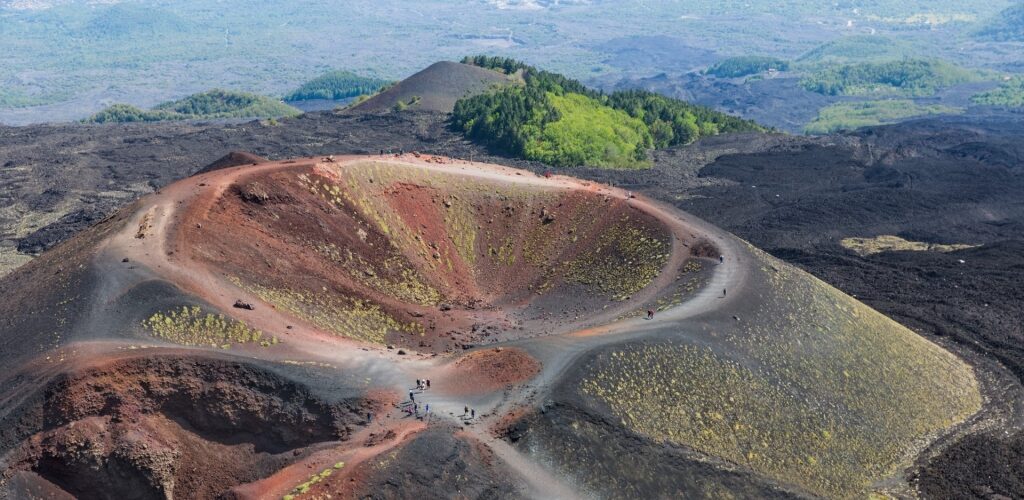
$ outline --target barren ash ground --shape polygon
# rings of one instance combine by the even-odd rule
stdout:
[[[905,472],[933,446],[977,425],[989,382],[955,355],[805,273],[678,209],[598,183],[428,155],[338,156],[222,165],[164,187],[54,248],[0,280],[5,299],[0,306],[0,355],[7,370],[0,377],[0,485],[9,497],[86,498],[643,497],[854,497],[911,494]]]

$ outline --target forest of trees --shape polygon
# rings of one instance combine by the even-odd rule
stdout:
[[[970,71],[942,61],[934,60],[905,59],[887,62],[851,64],[826,68],[804,77],[800,84],[807,90],[827,95],[850,95],[895,94],[914,96],[925,96],[930,95],[943,88],[977,79],[978,75]]]
[[[195,94],[179,100],[161,104],[150,110],[144,110],[128,104],[115,104],[87,118],[86,122],[101,123],[149,122],[171,120],[247,118],[272,118],[301,115],[299,110],[268,97],[249,93],[215,89],[207,92]]]
[[[470,138],[507,152],[558,166],[585,165],[626,168],[644,165],[647,149],[687,144],[701,137],[726,132],[765,130],[755,123],[646,91],[634,90],[605,94],[588,88],[581,83],[558,74],[540,70],[511,59],[477,56],[462,61],[505,72],[522,72],[524,84],[508,87],[457,101],[451,124]]]
[[[777,58],[766,56],[740,56],[726,59],[708,68],[704,73],[722,78],[737,78],[745,76],[757,74],[771,70],[784,71],[788,70],[790,66],[789,62]]]
[[[339,70],[326,73],[304,84],[283,98],[287,101],[296,101],[317,99],[338,100],[364,95],[373,94],[392,83],[386,80],[360,76],[348,71]]]
[[[1024,107],[1024,77],[1018,76],[1002,83],[1000,86],[992,90],[975,95],[971,99],[973,104],[1008,107]]]

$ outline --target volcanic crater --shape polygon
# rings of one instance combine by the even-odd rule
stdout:
[[[596,188],[553,180],[460,171],[456,166],[424,161],[404,164],[374,158],[305,162],[252,170],[187,209],[171,239],[177,259],[190,259],[254,297],[319,330],[361,341],[431,352],[446,352],[486,343],[595,325],[627,313],[652,296],[644,291],[657,279],[672,256],[673,235],[659,219],[630,205],[630,199],[605,195]]]
[[[854,497],[892,489],[893,481],[926,446],[969,421],[982,404],[978,381],[963,361],[840,292],[691,216],[623,190],[584,181],[415,153],[222,163],[149,195],[0,280],[0,291],[11,298],[0,305],[0,354],[14,369],[0,377],[0,494],[62,498],[299,498],[321,495],[361,498],[378,492],[431,493],[457,476],[460,491],[530,497],[623,496],[660,497],[671,491],[693,496]]]

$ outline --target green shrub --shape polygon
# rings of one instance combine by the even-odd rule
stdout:
[[[200,307],[194,306],[190,307],[184,306],[180,309],[163,312],[157,312],[142,322],[142,326],[153,336],[171,342],[188,346],[207,346],[217,348],[228,348],[234,343],[257,343],[264,347],[279,344],[277,336],[267,337],[259,330],[251,328],[244,323],[218,314],[204,313]]]

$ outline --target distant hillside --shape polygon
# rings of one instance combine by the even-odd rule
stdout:
[[[1007,8],[989,20],[980,28],[974,33],[975,37],[982,40],[1003,42],[1008,41],[1024,41],[1024,3]]]
[[[722,78],[736,78],[765,72],[770,70],[785,71],[789,69],[789,62],[777,58],[766,56],[741,56],[737,57],[731,57],[709,67],[704,73]]]
[[[249,93],[217,89],[192,95],[183,99],[158,105],[149,111],[125,104],[115,104],[86,119],[85,122],[100,123],[149,122],[172,120],[214,119],[237,118],[273,118],[299,115],[300,111],[271,98]]]
[[[445,61],[436,63],[396,84],[384,91],[352,108],[352,112],[382,112],[395,110],[410,109],[443,112],[452,112],[458,100],[468,96],[476,95],[496,87],[508,86],[515,79],[495,71],[466,64]]]
[[[471,139],[522,157],[558,166],[584,165],[614,168],[634,168],[646,165],[646,150],[690,143],[699,138],[724,132],[765,130],[757,124],[657,94],[638,90],[620,91],[608,95],[589,89],[579,82],[554,73],[543,71],[510,59],[478,57],[466,61],[522,76],[523,83],[457,101],[453,114],[452,125]]]
[[[130,36],[152,36],[185,32],[192,27],[191,23],[172,13],[150,5],[134,4],[129,3],[111,5],[98,10],[95,16],[88,21],[80,34],[85,37],[105,39],[114,38],[122,38]]]
[[[934,60],[916,60],[906,59],[879,63],[862,63],[828,67],[806,76],[800,83],[808,90],[826,95],[896,95],[919,96],[931,95],[940,89],[961,83],[978,80],[979,74],[942,61]]]
[[[391,83],[387,80],[360,76],[348,71],[339,70],[326,73],[304,84],[294,91],[285,96],[284,101],[297,101],[321,99],[328,100],[340,100],[363,95],[372,94]]]
[[[856,35],[841,38],[825,43],[813,49],[797,59],[797,62],[806,65],[812,65],[826,63],[877,62],[901,59],[915,56],[914,50],[905,42],[881,36],[867,35]]]

